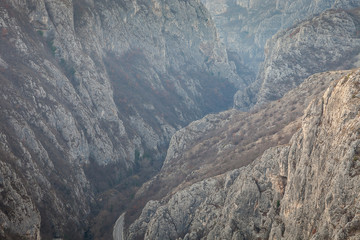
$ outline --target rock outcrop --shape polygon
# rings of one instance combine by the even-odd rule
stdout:
[[[278,33],[269,40],[265,46],[265,61],[261,66],[256,80],[249,89],[238,91],[235,97],[235,105],[241,109],[247,109],[255,104],[260,105],[270,101],[278,99],[291,89],[298,85],[305,79],[312,74],[329,70],[346,69],[351,69],[359,66],[360,42],[360,10],[358,8],[351,10],[329,10],[315,17],[297,24],[292,27]]]
[[[21,180],[9,165],[2,161],[0,164],[1,173],[0,178],[0,205],[1,209],[0,216],[1,221],[0,224],[0,236],[5,239],[23,239],[21,238],[29,239],[40,240],[40,226],[41,218],[39,212]]]
[[[0,239],[57,239],[108,238],[101,234],[111,228],[112,217],[127,207],[128,201],[142,182],[152,176],[161,165],[171,136],[180,128],[208,113],[221,111],[232,106],[234,93],[239,89],[244,89],[254,76],[236,53],[226,51],[221,44],[209,13],[199,0],[180,1],[132,0],[2,0],[0,4],[0,162]],[[269,104],[269,110],[261,107],[249,114],[232,110],[216,115],[211,115],[191,125],[173,138],[163,170],[167,173],[178,167],[159,196],[167,195],[171,202],[172,196],[169,192],[175,192],[207,177],[212,177],[228,170],[248,164],[270,146],[285,142],[296,131],[304,106],[327,85],[330,80],[345,73],[337,72],[314,76],[320,81],[308,81],[298,93],[293,93],[285,100]],[[318,17],[321,26],[317,30],[325,34],[333,31],[346,37],[331,42],[317,57],[329,57],[325,52],[331,47],[341,47],[337,41],[350,40],[335,52],[333,63],[341,61],[350,48],[358,47],[358,11],[332,11]],[[208,180],[208,186],[195,185],[199,195],[195,202],[188,202],[189,211],[202,205],[212,190],[217,178]],[[151,216],[165,205],[159,202],[150,202],[148,213],[144,212],[150,227],[158,224]],[[268,99],[268,83],[279,83],[270,76],[258,82],[261,99]],[[274,46],[263,66],[275,67],[274,55],[286,55]],[[246,99],[246,95],[238,95],[236,104],[239,108],[255,103]],[[241,124],[257,121],[255,133],[242,129]],[[154,189],[147,183],[136,196],[141,198]],[[148,238],[166,236],[164,232],[150,229],[147,233]],[[176,223],[177,230],[168,231],[170,238],[187,230]],[[139,234],[145,233],[143,221],[136,224]],[[281,95],[291,88],[277,84]],[[208,153],[208,163],[200,161],[203,153]],[[288,112],[294,113],[278,121],[277,117]],[[349,61],[338,67],[350,66],[354,60],[347,57]],[[281,34],[273,40],[275,45],[283,39]],[[175,220],[186,223],[186,214]],[[95,232],[88,226],[97,226],[102,232]],[[345,1],[346,8],[358,3]],[[290,84],[294,86],[301,82],[294,78]],[[156,181],[167,181],[160,173]],[[250,1],[249,6],[259,6],[258,2]],[[216,171],[208,171],[216,161]],[[215,148],[212,153],[207,151],[212,144]],[[222,132],[230,126],[233,132]],[[303,77],[313,71],[304,70]],[[299,27],[306,29],[306,22]],[[287,8],[293,6],[278,3]],[[132,175],[134,182],[127,181]],[[242,144],[246,149],[238,150]],[[123,202],[114,204],[115,199]],[[238,163],[235,157],[242,157]],[[216,203],[222,209],[226,206]],[[293,42],[283,42],[291,46]],[[238,74],[244,74],[243,80]],[[273,115],[276,109],[279,115]]]
[[[27,239],[38,239],[40,228],[43,239],[67,237],[82,239],[84,230],[89,226],[87,218],[96,194],[105,190],[120,182],[133,167],[143,164],[136,161],[146,154],[160,165],[171,136],[176,130],[207,113],[231,107],[235,90],[245,84],[236,74],[227,61],[226,51],[220,47],[214,25],[208,12],[199,1],[152,1],[68,0],[64,1],[42,0],[6,0],[0,2],[0,111],[1,161],[0,174],[4,175],[0,221],[1,228],[0,237],[22,236]]]
[[[258,71],[259,65],[264,61],[264,47],[267,41],[280,30],[288,28],[295,24],[316,14],[318,14],[328,9],[349,9],[359,7],[360,3],[354,0],[296,0],[292,1],[278,0],[268,0],[264,1],[254,0],[201,0],[209,10],[219,31],[219,36],[229,51],[239,56],[243,64],[252,70],[255,75]]]
[[[255,161],[249,165],[212,178],[201,181],[171,195],[168,200],[149,202],[144,209],[141,216],[130,228],[130,240],[135,235],[133,230],[145,232],[145,239],[358,239],[360,235],[360,201],[359,197],[360,161],[360,70],[358,69],[332,83],[323,95],[313,100],[307,108],[301,122],[301,128],[294,134],[289,143],[268,149]]]
[[[140,202],[144,202],[144,199],[164,199],[161,201],[167,201],[169,197],[187,187],[206,178],[215,176],[240,167],[248,165],[269,148],[281,144],[286,144],[294,133],[299,129],[304,111],[314,97],[322,95],[330,83],[350,73],[348,70],[316,74],[308,78],[298,87],[288,92],[281,100],[270,103],[255,111],[249,112],[243,112],[232,110],[217,114],[209,115],[200,120],[193,122],[188,126],[175,133],[171,140],[166,159],[160,172],[151,180],[143,185],[136,195]],[[134,224],[130,229],[131,237],[135,239],[137,235],[146,233],[139,230],[139,224]],[[134,212],[130,211],[127,214],[127,219],[132,219]]]

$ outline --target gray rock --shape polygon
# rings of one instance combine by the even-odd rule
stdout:
[[[235,97],[235,105],[241,109],[245,109],[254,104],[260,105],[270,101],[278,99],[291,89],[298,85],[309,76],[315,73],[330,70],[347,69],[351,69],[359,66],[358,58],[360,53],[359,48],[360,42],[358,34],[359,20],[360,15],[358,9],[350,11],[336,10],[330,10],[278,33],[269,40],[265,46],[265,61],[261,66],[256,80],[248,90],[244,91],[238,91]]]
[[[320,13],[328,9],[350,9],[360,6],[358,1],[352,0],[341,1],[339,0],[317,0],[313,1],[309,0],[297,0],[293,1],[277,0],[268,0],[264,1],[252,0],[202,0],[202,2],[209,10],[219,31],[219,37],[225,45],[228,50],[240,56],[244,64],[256,74],[260,65],[264,59],[264,48],[267,40],[269,39],[279,31],[287,28],[303,20]]]
[[[164,200],[150,219],[147,220],[145,239],[216,239],[356,239],[360,237],[359,228],[359,169],[360,123],[359,118],[360,100],[357,96],[360,90],[360,70],[358,69],[332,84],[322,96],[313,100],[305,111],[300,129],[296,132],[288,144],[268,149],[262,156],[248,166],[196,183],[170,196],[168,201]],[[137,224],[144,220],[138,218]]]
[[[41,215],[42,237],[46,239],[59,238],[69,235],[74,239],[82,238],[89,225],[87,217],[95,197],[99,180],[107,181],[102,174],[106,170],[112,184],[119,182],[119,172],[124,175],[135,166],[135,153],[152,152],[156,161],[161,162],[172,134],[178,129],[210,112],[226,109],[232,105],[232,97],[236,90],[246,85],[236,74],[227,59],[227,54],[218,41],[215,27],[207,10],[198,0],[184,1],[130,1],[126,0],[116,1],[68,0],[64,1],[46,0],[15,0],[0,2],[0,73],[1,77],[0,104],[0,133],[8,142],[1,147],[1,163],[5,163],[27,192],[21,195],[28,207],[34,203],[33,217],[34,226],[30,238],[38,237],[39,211]],[[15,225],[3,228],[22,236],[24,231],[15,232]],[[21,200],[19,208],[14,208],[15,216],[21,216]],[[8,195],[17,194],[16,189],[10,189]],[[8,214],[4,212],[0,221]]]
[[[9,239],[14,237],[32,240],[40,240],[40,225],[41,219],[40,214],[33,201],[22,183],[22,181],[12,169],[9,165],[3,162],[0,162],[0,200],[1,204],[0,219],[1,217],[0,226],[0,237],[3,239]]]
[[[290,91],[281,99],[249,112],[241,112],[237,110],[230,110],[216,114],[210,114],[199,120],[193,122],[186,127],[176,132],[171,139],[166,158],[161,170],[156,176],[142,186],[136,194],[136,198],[159,199],[176,192],[194,183],[209,177],[215,176],[240,167],[248,165],[270,147],[288,143],[291,137],[299,128],[304,109],[308,106],[313,98],[322,94],[332,81],[349,74],[349,71],[335,71],[324,73],[314,74],[303,82],[300,86]]]

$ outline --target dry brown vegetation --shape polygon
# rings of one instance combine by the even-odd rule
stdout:
[[[308,105],[312,99],[322,93],[332,80],[338,79],[347,72],[328,72],[326,73],[313,75],[298,88],[289,92],[281,99],[260,107],[247,113],[236,111],[232,111],[229,118],[229,122],[223,126],[219,127],[207,132],[201,139],[195,142],[188,144],[189,148],[184,151],[179,158],[171,161],[173,165],[165,165],[159,174],[149,182],[143,186],[142,190],[134,201],[135,208],[130,209],[127,213],[127,224],[133,221],[140,213],[140,206],[151,199],[160,199],[171,196],[175,192],[203,179],[221,174],[227,171],[245,166],[249,164],[263,153],[267,149],[271,147],[283,144],[287,144],[292,136],[301,127],[301,119],[304,110]]]

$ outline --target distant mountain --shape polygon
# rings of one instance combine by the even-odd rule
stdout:
[[[234,53],[240,57],[245,65],[252,70],[255,75],[257,73],[260,65],[264,59],[264,52],[266,41],[280,30],[288,28],[297,23],[329,9],[351,9],[356,7],[360,7],[359,1],[353,0],[296,0],[292,1],[284,0],[268,0],[264,1],[258,0],[200,0],[209,10],[214,20],[218,30],[220,38],[230,52]]]
[[[278,33],[269,40],[265,47],[265,61],[261,65],[256,81],[245,91],[239,90],[235,97],[235,105],[241,109],[247,109],[255,104],[259,105],[280,98],[288,91],[298,85],[309,76],[315,73],[325,71],[343,69],[352,69],[360,66],[360,8],[349,10],[329,10],[322,13],[320,15],[304,21]]]
[[[347,69],[351,68],[352,59],[344,63],[342,57],[347,58],[347,54],[352,54],[351,58],[357,56],[358,52],[349,49],[358,49],[358,36],[359,14],[355,11],[329,12],[322,14],[327,9],[349,10],[360,6],[360,1],[348,0],[343,1],[337,0],[318,0],[314,1],[306,0],[285,1],[281,0],[268,0],[264,1],[250,0],[202,0],[203,4],[208,8],[216,24],[220,39],[227,49],[229,58],[237,67],[237,71],[247,81],[252,82],[252,87],[238,91],[235,101],[236,108],[246,111],[258,102],[262,103],[279,98],[290,89],[294,88],[303,80],[312,74],[326,70]],[[332,47],[337,52],[334,56],[331,52],[325,52]],[[300,55],[308,55],[309,62],[300,60],[306,58]],[[306,31],[297,34],[289,29]],[[320,45],[326,45],[321,52]],[[280,79],[284,82],[281,84],[276,83]],[[332,39],[332,36],[337,36],[337,39]],[[325,21],[329,21],[326,26]]]

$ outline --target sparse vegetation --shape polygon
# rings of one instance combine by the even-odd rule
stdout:
[[[301,126],[301,118],[304,109],[312,99],[312,96],[322,93],[320,89],[326,85],[323,81],[319,81],[316,86],[312,85],[313,91],[306,91],[306,96],[299,90],[293,92],[282,99],[270,103],[262,107],[247,113],[240,112],[229,114],[228,123],[223,126],[207,132],[199,139],[194,140],[178,159],[174,160],[171,165],[164,167],[161,173],[149,186],[145,193],[137,199],[138,203],[129,213],[127,220],[129,223],[133,220],[140,214],[141,202],[146,203],[149,198],[154,199],[161,199],[168,194],[182,189],[190,185],[203,179],[221,174],[227,171],[245,166],[261,155],[263,152],[271,147],[288,143],[291,137]],[[279,209],[279,203],[275,202]],[[315,78],[311,84],[314,84]]]
[[[54,46],[54,41],[53,40],[49,40],[48,39],[47,44],[53,56],[55,56],[57,48]]]

